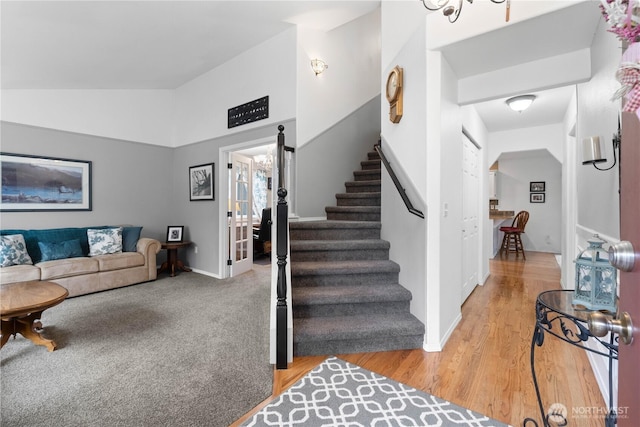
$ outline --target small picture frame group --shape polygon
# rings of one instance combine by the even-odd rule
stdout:
[[[543,181],[531,181],[530,184],[530,203],[545,203],[545,199],[546,183]]]
[[[183,236],[184,226],[168,226],[167,230],[167,234],[166,241],[169,243],[173,243],[182,242],[183,240]]]

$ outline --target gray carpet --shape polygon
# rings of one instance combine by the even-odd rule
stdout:
[[[271,394],[273,373],[269,360],[269,321],[270,275],[268,265],[233,279],[219,280],[194,273],[183,273],[172,279],[164,275],[156,281],[69,299],[43,313],[44,335],[57,341],[58,350],[49,353],[43,346],[36,346],[19,335],[0,350],[1,403],[0,422],[3,427],[44,425],[55,426],[228,426]]]
[[[275,400],[241,425],[246,427],[269,426],[300,426],[329,427],[414,426],[418,427],[429,426],[452,427],[456,426],[479,427],[505,427],[505,424],[478,413],[418,390],[332,356],[327,359]]]

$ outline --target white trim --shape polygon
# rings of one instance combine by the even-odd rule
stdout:
[[[289,218],[291,222],[301,222],[318,221],[322,221],[327,220],[326,216],[324,217],[294,217],[290,216]]]
[[[462,319],[462,314],[458,312],[458,315],[452,323],[448,329],[443,335],[438,345],[434,346],[430,345],[425,340],[423,343],[423,349],[428,352],[440,352],[443,350],[444,346],[461,321]]]
[[[224,279],[218,274],[217,274],[202,270],[198,269],[192,268],[192,271],[196,273],[204,275],[210,277],[218,279]]]

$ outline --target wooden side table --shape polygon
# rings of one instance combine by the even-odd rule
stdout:
[[[44,281],[30,281],[8,284],[0,287],[0,303],[1,333],[0,348],[5,345],[11,335],[19,333],[37,345],[45,346],[50,351],[54,351],[57,346],[55,342],[41,336],[42,323],[40,321],[43,311],[60,303],[68,296],[68,290],[56,283]]]
[[[190,241],[184,241],[182,242],[168,242],[162,243],[161,248],[167,250],[167,261],[163,262],[158,272],[159,273],[165,270],[170,269],[170,277],[174,277],[176,274],[176,268],[177,268],[183,271],[189,272],[193,271],[189,267],[185,266],[183,262],[178,258],[178,249],[188,247],[193,243]]]

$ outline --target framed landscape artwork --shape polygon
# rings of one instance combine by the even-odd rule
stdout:
[[[2,183],[0,211],[92,211],[91,182],[91,161],[86,161],[7,153],[0,153],[1,173]]]
[[[207,200],[214,200],[214,163],[189,167],[189,179],[190,201]]]

